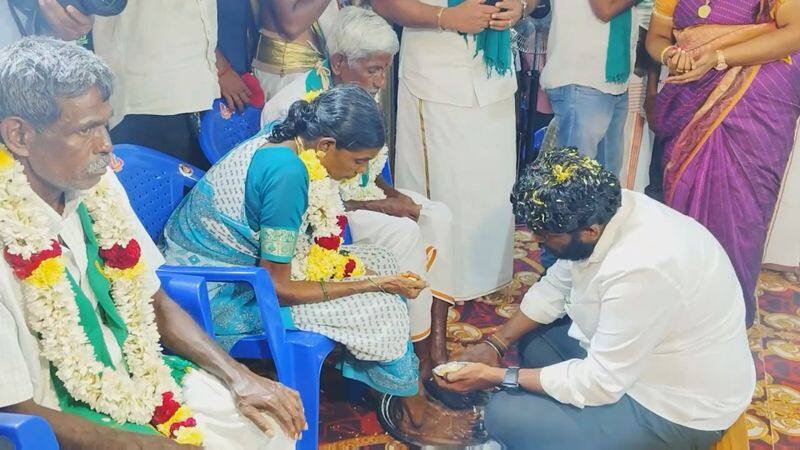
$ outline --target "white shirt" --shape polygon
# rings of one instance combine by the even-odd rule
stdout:
[[[207,110],[220,94],[217,75],[215,51],[217,43],[217,15],[216,2],[212,0],[131,0],[122,14],[111,17],[96,17],[93,29],[94,50],[108,63],[115,76],[115,88],[111,100],[114,116],[109,124],[113,127],[127,114],[173,115]]]
[[[423,100],[463,107],[482,107],[505,100],[514,95],[517,87],[513,64],[504,77],[494,73],[489,78],[482,54],[476,54],[475,39],[471,36],[465,37],[454,31],[443,31],[436,29],[422,29],[406,27],[403,32],[400,54],[399,78],[414,96]],[[423,3],[444,8],[448,4],[447,0],[419,0]]]
[[[59,409],[56,394],[52,384],[48,361],[40,356],[38,340],[25,323],[24,302],[19,282],[4,258],[0,258],[0,375],[0,408],[32,399],[38,404],[53,409]],[[97,301],[85,276],[87,263],[84,235],[77,211],[81,193],[74,193],[67,196],[64,213],[60,215],[39,198],[34,198],[48,218],[51,235],[58,235],[64,243],[62,247],[67,269],[97,310]],[[151,268],[157,268],[164,263],[163,257],[139,221],[135,220],[135,237],[141,246],[143,259]],[[123,368],[121,351],[112,333],[99,319],[106,343],[115,367]],[[136,219],[125,192],[114,174],[110,170],[104,177],[119,191],[124,203],[120,206],[129,210],[132,217]],[[153,271],[151,292],[155,293],[159,285],[157,277]]]
[[[534,321],[546,324],[566,314],[574,321],[568,333],[588,351],[585,359],[573,359],[542,368],[541,383],[545,392],[557,400],[580,408],[615,403],[626,393],[650,411],[675,423],[699,430],[724,430],[733,424],[750,403],[755,383],[755,370],[746,335],[742,292],[729,258],[715,238],[699,223],[639,193],[623,190],[622,206],[606,227],[592,255],[586,260],[575,262],[559,260],[539,283],[532,286],[522,301],[520,311]]]
[[[594,15],[588,0],[553,0],[551,24],[547,44],[547,56],[546,63],[541,75],[540,83],[543,89],[552,89],[572,84],[587,86],[608,94],[618,95],[627,91],[628,83],[611,83],[606,81],[605,71],[610,24],[603,22]],[[634,67],[638,34],[637,9],[633,10],[631,41],[631,72]]]

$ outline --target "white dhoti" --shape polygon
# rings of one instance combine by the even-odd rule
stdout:
[[[513,96],[485,106],[463,107],[423,100],[413,95],[401,78],[398,91],[396,175],[396,185],[407,190],[423,193],[432,200],[444,203],[452,212],[452,258],[448,269],[459,276],[457,284],[448,295],[458,301],[471,300],[495,291],[511,281],[514,219],[509,198],[515,178],[515,116]]]
[[[452,216],[449,209],[444,204],[432,201],[417,193],[406,190],[399,190],[422,206],[418,222],[408,218],[402,218],[367,210],[355,210],[347,213],[354,243],[368,243],[390,249],[397,259],[399,270],[414,272],[424,277],[432,287],[423,291],[418,298],[409,301],[409,308],[411,335],[412,342],[423,340],[430,334],[431,322],[431,308],[433,296],[452,303],[454,299],[451,293],[456,290],[451,239],[452,229]]]
[[[268,437],[252,422],[241,414],[237,409],[231,394],[225,386],[216,378],[202,370],[195,370],[185,376],[183,383],[183,397],[193,414],[203,435],[203,448],[210,450],[274,450],[295,449],[295,442],[287,437],[276,421],[268,416],[264,417],[273,423],[274,437]]]
[[[800,126],[798,126],[794,147],[789,159],[785,173],[780,193],[766,243],[763,263],[784,270],[800,271],[800,239],[798,235],[800,228]]]
[[[298,79],[305,79],[306,75],[306,71],[295,73],[288,73],[283,75],[267,72],[253,67],[253,74],[258,80],[264,94],[266,102],[273,97],[283,88]]]

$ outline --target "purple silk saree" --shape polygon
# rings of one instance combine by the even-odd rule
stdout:
[[[716,237],[729,254],[744,292],[748,325],[752,324],[755,314],[755,292],[766,238],[787,162],[792,150],[795,127],[800,111],[800,51],[786,59],[757,66],[737,67],[721,72],[712,70],[698,81],[683,85],[666,85],[657,98],[656,113],[653,129],[665,144],[664,189],[667,204],[704,224]],[[673,17],[678,45],[691,50],[723,48],[769,31],[774,27],[775,0],[711,0],[712,12],[708,19],[701,19],[696,12],[705,0],[677,0]]]

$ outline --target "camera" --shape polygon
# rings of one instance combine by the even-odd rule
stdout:
[[[38,5],[38,0],[8,0],[12,15],[22,35],[45,34],[50,29],[49,25],[44,19]],[[121,13],[127,5],[127,0],[57,0],[62,7],[72,6],[85,15],[113,16]]]

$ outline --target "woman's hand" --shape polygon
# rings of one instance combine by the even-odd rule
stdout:
[[[422,290],[428,287],[428,283],[418,275],[410,272],[406,272],[401,274],[389,276],[380,277],[373,280],[382,290],[388,293],[399,295],[409,299],[414,299],[418,297]]]
[[[500,31],[508,29],[514,26],[524,15],[524,9],[520,0],[503,0],[495,4],[502,11],[491,15],[490,27],[494,30]]]
[[[666,63],[671,75],[681,74],[685,73],[693,69],[694,62],[692,56],[686,51],[680,48],[674,47],[673,50],[668,50],[665,56]]]
[[[665,83],[682,84],[689,83],[700,79],[716,66],[717,62],[716,52],[706,52],[699,55],[694,61],[692,69],[685,73],[667,76]]]

